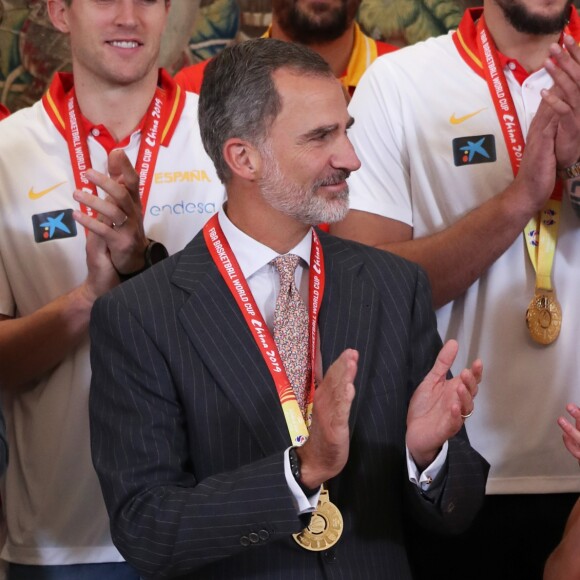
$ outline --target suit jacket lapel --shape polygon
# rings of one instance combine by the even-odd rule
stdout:
[[[247,426],[261,446],[266,456],[289,446],[291,441],[274,383],[267,367],[235,301],[209,255],[202,235],[198,235],[186,248],[179,259],[171,281],[191,295],[179,314],[185,332],[215,379],[217,385],[236,407]]]
[[[378,318],[377,313],[379,305],[378,295],[370,284],[364,284],[360,274],[365,265],[360,257],[340,240],[331,236],[320,234],[323,247],[326,272],[326,285],[319,320],[323,366],[325,372],[333,361],[347,348],[357,349],[359,353],[358,371],[355,381],[356,394],[351,411],[349,422],[352,431],[356,422],[360,401],[364,399],[364,392],[369,378],[371,355],[376,334],[375,329]]]
[[[260,443],[266,455],[289,446],[290,438],[273,380],[236,303],[209,255],[203,237],[200,233],[185,249],[176,265],[171,282],[191,294],[180,313],[184,330],[214,377],[218,385],[237,408],[248,427]],[[359,366],[355,383],[357,391],[350,417],[351,432],[355,424],[360,400],[363,399],[368,377],[379,303],[377,294],[369,284],[364,284],[359,275],[364,266],[363,261],[340,240],[321,234],[326,272],[326,287],[319,318],[322,360],[324,372],[347,347],[359,350]]]

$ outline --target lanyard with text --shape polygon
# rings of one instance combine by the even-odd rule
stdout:
[[[158,88],[145,117],[145,122],[142,132],[141,142],[136,162],[136,170],[139,176],[139,191],[143,212],[145,212],[147,204],[155,167],[161,144],[160,128],[166,101],[165,93]],[[86,172],[91,166],[87,135],[80,114],[78,103],[73,89],[67,100],[67,114],[65,118],[67,142],[74,175],[76,188],[81,189],[96,196],[97,192],[96,186],[87,179]],[[80,204],[82,212],[91,217],[96,217],[94,210],[84,204]]]
[[[318,314],[324,291],[325,277],[321,243],[313,229],[312,238],[311,259],[309,272],[309,349],[312,373],[306,404],[306,421],[305,421],[281,361],[278,350],[270,332],[258,308],[251,291],[219,223],[217,213],[205,225],[203,231],[205,241],[214,262],[236,301],[252,335],[261,353],[274,381],[293,445],[301,445],[306,441],[311,420],[315,385],[315,364]]]
[[[562,186],[561,180],[557,180],[550,198],[538,216],[531,218],[524,230],[524,237],[529,257],[536,273],[536,296],[530,305],[527,315],[527,324],[533,339],[543,344],[548,344],[557,338],[561,321],[561,311],[553,293],[551,276],[556,246],[561,212]],[[508,151],[513,172],[517,176],[525,145],[521,125],[495,45],[486,26],[482,15],[477,24],[477,42],[485,76]]]

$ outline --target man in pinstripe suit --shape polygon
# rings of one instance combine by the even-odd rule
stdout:
[[[387,253],[314,232],[311,225],[340,219],[348,209],[347,175],[360,165],[346,134],[351,123],[342,91],[327,64],[306,47],[261,38],[229,48],[208,65],[200,99],[200,123],[204,144],[229,192],[227,205],[184,250],[97,301],[91,323],[93,376],[90,406],[93,457],[111,519],[112,538],[121,552],[146,578],[374,578],[407,579],[411,577],[404,544],[403,519],[411,516],[434,530],[460,531],[468,526],[482,502],[488,465],[469,445],[462,423],[472,412],[483,365],[478,360],[452,380],[446,376],[458,348],[452,340],[441,349],[426,278],[417,266]],[[313,402],[297,422],[309,426],[307,442],[293,421],[296,398],[284,388],[284,372],[270,334],[279,283],[272,261],[288,254],[300,256],[294,279],[300,295],[308,303]],[[327,496],[343,516],[324,511]]]

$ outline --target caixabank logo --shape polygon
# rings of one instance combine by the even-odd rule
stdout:
[[[39,243],[66,238],[75,237],[77,233],[76,223],[72,217],[73,209],[68,209],[64,210],[57,210],[33,215],[32,220],[35,242]]]
[[[496,162],[495,136],[490,134],[484,135],[470,136],[453,139],[452,144],[453,148],[454,162],[456,166],[474,165],[475,164]]]

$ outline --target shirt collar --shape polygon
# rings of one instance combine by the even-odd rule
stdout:
[[[341,83],[348,89],[353,88],[357,86],[363,74],[370,65],[377,57],[377,47],[375,42],[372,42],[370,38],[363,34],[358,24],[354,22],[354,28],[353,32],[354,36],[353,46],[347,69],[340,78]]]
[[[515,59],[509,57],[498,51],[498,58],[501,65],[504,70],[508,69],[511,70],[514,77],[521,86],[527,79],[536,73],[545,71],[544,66],[535,71],[529,72]],[[562,32],[559,41],[560,46],[563,46],[563,33]]]
[[[248,279],[259,270],[280,255],[275,251],[254,239],[243,232],[239,229],[230,221],[222,207],[218,215],[219,223],[245,278]],[[297,255],[309,266],[312,241],[312,230],[310,229],[303,239],[287,253]]]
[[[81,114],[81,119],[80,120],[83,124],[85,130],[85,134],[93,136],[109,154],[114,149],[126,148],[129,144],[134,135],[140,134],[142,132],[145,122],[145,118],[141,119],[140,123],[133,132],[120,141],[116,141],[107,128],[101,124],[94,124]]]
[[[475,7],[466,10],[456,31],[452,33],[452,39],[460,55],[475,73],[485,78],[483,67],[478,51],[477,40],[477,22],[483,13],[483,7]],[[578,43],[580,40],[580,19],[575,7],[571,5],[569,21],[566,30]],[[512,59],[511,62],[515,63],[514,75],[520,83],[529,75],[521,65]],[[500,54],[499,57],[503,66],[509,65],[510,60]]]
[[[166,94],[166,103],[165,112],[161,121],[160,132],[162,137],[161,146],[168,146],[179,122],[185,104],[186,94],[165,69],[159,69],[158,84],[157,91]],[[74,88],[74,79],[72,73],[61,72],[54,75],[50,85],[42,98],[43,105],[52,122],[65,139],[68,139],[65,119],[68,113],[68,102],[71,92]],[[100,141],[103,147],[108,150],[124,146],[129,143],[132,137],[139,134],[144,126],[145,121],[144,117],[136,130],[125,140],[121,143],[116,143],[106,128],[101,125],[93,125],[83,116],[81,111],[79,122],[83,124],[83,128],[96,139]]]
[[[370,65],[378,56],[377,44],[363,33],[359,25],[355,21],[353,33],[354,35],[353,45],[347,68],[339,78],[342,85],[350,92],[351,97],[363,74]],[[272,30],[271,24],[261,37],[264,38],[271,38]]]

